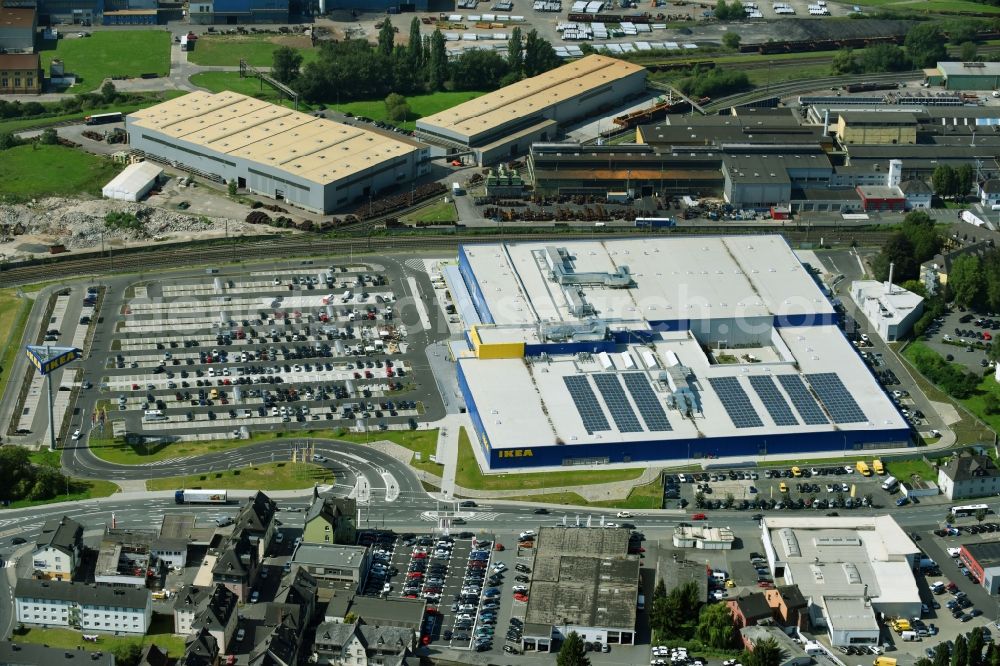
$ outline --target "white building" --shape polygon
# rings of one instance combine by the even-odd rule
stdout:
[[[907,334],[923,312],[923,298],[896,285],[886,282],[864,280],[852,282],[850,293],[852,298],[864,314],[879,337],[888,342],[896,341]]]
[[[996,179],[989,179],[980,184],[978,188],[980,200],[980,202],[984,207],[991,208],[996,205],[1000,205],[1000,180]]]
[[[157,183],[162,172],[161,168],[150,162],[143,162],[132,163],[101,189],[103,196],[113,199],[135,202],[140,201]]]
[[[1000,491],[1000,470],[987,455],[964,453],[955,456],[947,463],[938,468],[938,485],[942,493],[949,499],[961,499],[977,497],[993,497]]]
[[[58,519],[52,519],[46,522],[41,533],[36,542],[36,547],[32,555],[33,575],[37,578],[64,580],[71,580],[76,569],[80,562],[83,546],[82,542],[83,526],[65,516]]]
[[[680,548],[691,548],[711,550],[731,550],[735,539],[732,529],[728,527],[710,527],[697,525],[695,526],[679,526],[674,529],[672,540],[675,547]]]
[[[66,582],[59,582],[29,579],[18,579],[14,594],[17,621],[23,624],[46,627],[64,627],[78,629],[84,632],[144,635],[148,630],[152,614],[150,590],[143,588],[122,588]]]
[[[887,616],[911,617],[921,615],[921,599],[913,571],[921,552],[907,534],[889,515],[879,516],[824,517],[765,517],[762,523],[764,551],[773,575],[799,587],[803,597],[809,600],[807,611],[814,626],[825,627],[833,645],[877,644],[880,630],[876,617],[879,612]]]

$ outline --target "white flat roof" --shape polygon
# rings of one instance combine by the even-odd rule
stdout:
[[[495,322],[501,325],[574,320],[563,292],[548,276],[544,261],[538,262],[546,247],[566,248],[574,258],[574,272],[613,272],[623,265],[629,268],[636,286],[629,289],[611,289],[595,286],[582,286],[583,298],[596,309],[598,317],[606,319],[644,319],[649,321],[786,315],[831,314],[834,309],[780,235],[620,239],[593,241],[553,241],[525,243],[470,245],[462,247]]]
[[[129,165],[102,188],[102,193],[106,196],[114,198],[120,198],[129,196],[133,197],[161,175],[162,169],[154,163],[145,161],[133,163]]]
[[[614,367],[607,369],[596,354],[588,361],[575,356],[551,356],[543,362],[532,363],[530,359],[458,359],[493,448],[626,442],[653,440],[680,440],[703,437],[742,436],[859,430],[905,429],[907,424],[835,325],[774,328],[778,340],[786,347],[770,362],[712,364],[697,341],[685,331],[659,334],[651,349],[645,345],[621,345],[609,358]],[[620,431],[593,376],[608,373],[640,372],[663,410],[672,430]],[[864,421],[833,423],[827,411],[821,423],[807,424],[778,378],[782,375],[798,375],[807,387],[831,373],[836,375],[863,414]],[[675,359],[693,372],[695,394],[703,412],[694,418],[683,418],[679,410],[666,407],[669,391],[659,380],[660,373]],[[759,426],[737,427],[709,378],[734,378],[760,420]],[[589,433],[563,378],[575,375],[585,377],[609,426]],[[770,376],[779,395],[796,417],[795,423],[778,425],[749,378],[756,375]],[[647,371],[642,354],[653,352],[659,367]],[[639,417],[640,426],[646,425],[633,396],[627,407]],[[634,367],[625,363],[622,353],[630,354]],[[622,390],[627,396],[631,391],[623,384]]]
[[[867,298],[876,300],[891,313],[895,314],[899,320],[907,316],[922,303],[923,298],[916,294],[896,285],[892,285],[891,290],[887,287],[887,283],[869,280],[864,281],[854,281],[851,286],[850,293],[859,296],[858,300]]]

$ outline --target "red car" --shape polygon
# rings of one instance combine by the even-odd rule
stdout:
[[[527,602],[528,600],[528,595],[521,593],[516,593],[513,598],[517,601],[522,602]]]
[[[464,164],[461,161],[456,159],[451,161],[451,165],[455,167],[460,167]]]
[[[761,581],[758,583],[758,587],[768,589],[773,587],[773,583],[770,581]]]
[[[696,513],[692,515],[692,520],[707,520],[707,515],[704,513]]]
[[[413,558],[416,559],[425,559],[427,558],[427,554],[423,552],[417,552],[413,554]]]

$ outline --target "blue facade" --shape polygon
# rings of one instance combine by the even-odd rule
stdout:
[[[494,324],[495,321],[489,309],[485,298],[475,277],[475,273],[470,264],[463,245],[458,248],[459,269],[480,319],[485,324]]]
[[[773,320],[773,324],[775,328],[806,326],[836,325],[840,317],[835,313],[816,313],[789,315],[776,315]]]
[[[551,355],[571,355],[579,353],[590,353],[611,352],[615,351],[615,343],[612,339],[603,341],[585,341],[553,343],[525,344],[524,352],[525,356],[537,356],[543,353]]]

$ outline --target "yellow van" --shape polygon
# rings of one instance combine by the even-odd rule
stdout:
[[[209,394],[210,398],[210,399],[214,400],[218,399],[218,395],[219,395],[218,391],[216,388],[212,388]]]
[[[779,491],[782,493],[787,493],[788,491],[788,487],[785,482],[781,482],[779,485]]]
[[[792,476],[798,478],[796,477],[801,477],[801,470],[797,466],[793,466],[791,469]]]

